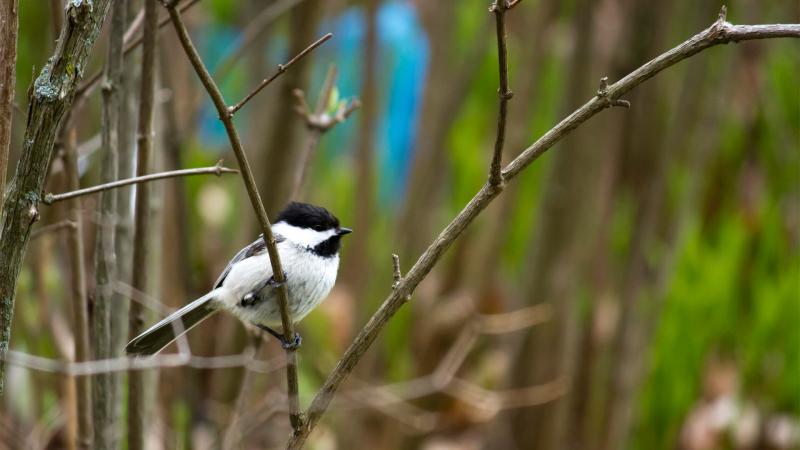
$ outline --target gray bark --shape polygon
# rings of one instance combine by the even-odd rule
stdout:
[[[0,234],[0,252],[3,256],[0,266],[0,354],[8,350],[17,280],[30,236],[31,227],[38,217],[38,209],[43,186],[55,139],[64,116],[71,107],[77,85],[81,78],[91,49],[97,37],[111,0],[76,0],[69,2],[66,13],[67,19],[62,29],[54,53],[42,70],[32,86],[26,127],[21,154],[17,169],[6,196],[6,202],[2,215],[2,228]],[[2,394],[5,365],[4,361],[0,361],[0,394]]]
[[[95,252],[95,289],[92,323],[92,337],[95,359],[104,359],[114,357],[121,349],[113,347],[111,318],[114,295],[113,284],[116,280],[115,223],[117,211],[117,193],[113,191],[103,191],[100,200],[99,223],[96,237]],[[122,75],[123,63],[123,36],[126,26],[127,0],[117,0],[112,9],[103,92],[101,143],[102,160],[101,175],[102,182],[112,182],[118,180],[118,149],[123,91]],[[118,377],[111,373],[94,375],[92,396],[94,417],[94,447],[100,449],[116,448],[118,444],[115,431],[119,428],[115,411],[114,394]]]

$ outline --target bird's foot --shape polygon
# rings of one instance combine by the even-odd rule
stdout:
[[[302,338],[299,333],[295,332],[293,340],[288,339],[282,334],[267,326],[259,324],[255,324],[258,328],[269,333],[270,334],[281,342],[281,346],[286,350],[297,350],[301,346],[302,342]]]
[[[302,343],[302,338],[299,333],[295,332],[294,339],[290,340],[286,340],[285,338],[281,337],[281,343],[282,347],[286,350],[292,351],[296,351],[300,347]]]

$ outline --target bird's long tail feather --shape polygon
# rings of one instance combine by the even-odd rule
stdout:
[[[165,347],[170,343],[216,311],[213,303],[215,296],[215,290],[197,299],[171,314],[148,329],[129,342],[125,347],[126,353],[141,356],[153,355]]]

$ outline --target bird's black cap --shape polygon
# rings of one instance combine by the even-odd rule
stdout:
[[[310,228],[318,231],[322,231],[340,228],[339,220],[325,208],[305,203],[295,202],[291,202],[287,206],[277,217],[277,222],[284,221],[290,225],[302,228]]]

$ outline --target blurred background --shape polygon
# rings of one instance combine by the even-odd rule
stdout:
[[[607,109],[566,138],[517,178],[457,241],[364,357],[307,445],[314,449],[779,449],[800,448],[800,50],[795,40],[770,40],[715,47],[666,70],[625,97],[633,107]],[[273,216],[290,198],[294,177],[314,139],[305,181],[293,198],[326,206],[355,231],[345,242],[339,280],[329,299],[299,325],[301,401],[305,407],[358,331],[392,289],[391,253],[398,253],[404,272],[485,181],[496,128],[498,73],[494,21],[487,1],[203,0],[183,14],[201,54],[230,104],[325,32],[335,37],[294,66],[237,114],[236,120],[269,213]],[[602,75],[614,81],[713,23],[722,4],[715,0],[524,0],[507,14],[510,88],[506,162],[595,93]],[[266,362],[211,368],[200,363],[149,370],[148,449],[282,447],[288,434],[282,349],[270,338],[256,347],[257,335],[222,313],[192,330],[187,337],[195,358],[240,355]],[[183,178],[154,183],[150,286],[146,293],[130,293],[127,252],[118,253],[119,328],[127,325],[124,306],[131,298],[148,306],[149,322],[207,292],[232,255],[256,236],[258,227],[239,176]],[[225,133],[169,25],[160,32],[155,153],[158,170],[210,166],[223,157],[228,167],[236,167]],[[20,281],[11,341],[11,350],[54,360],[71,361],[73,333],[65,233],[51,232],[32,240]],[[0,421],[0,448],[70,448],[75,395],[65,374],[10,365]],[[28,85],[54,49],[60,1],[21,1],[16,114],[10,161],[16,165],[25,124]],[[100,90],[73,108],[83,187],[100,183]],[[800,5],[793,1],[728,0],[728,20],[736,24],[799,22]],[[292,89],[301,89],[312,109],[333,70],[339,75],[322,112],[330,114],[358,98],[361,108],[322,135],[304,126]],[[81,199],[88,289],[91,309],[99,195]],[[126,99],[131,115],[124,139],[133,146],[140,52],[133,50],[125,60]],[[108,38],[106,29],[95,47],[87,76],[103,67]],[[65,192],[62,165],[54,159],[46,191]],[[61,204],[44,208],[40,226],[61,221],[67,212]],[[119,397],[119,436],[124,444],[124,395]],[[140,10],[140,1],[130,1],[129,20]]]

